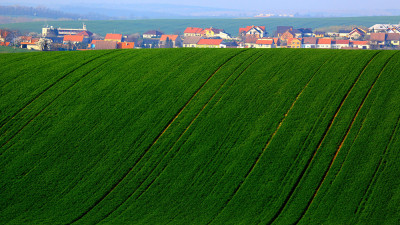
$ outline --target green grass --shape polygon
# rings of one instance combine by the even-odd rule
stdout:
[[[84,21],[90,31],[96,33],[103,35],[115,32],[117,33],[130,34],[138,32],[143,33],[152,29],[157,29],[169,34],[177,32],[183,33],[186,27],[203,27],[201,28],[212,27],[221,28],[232,35],[237,37],[239,28],[252,25],[265,26],[271,36],[278,26],[293,26],[296,28],[324,28],[334,26],[364,26],[369,27],[378,23],[388,23],[397,24],[400,20],[400,16],[386,16],[384,17],[352,17],[320,18],[268,18],[264,19],[260,18],[238,19],[190,19],[186,20],[172,19],[134,20],[110,21]],[[31,22],[29,23],[24,23],[2,24],[0,28],[17,29],[23,31],[28,31],[41,33],[41,29],[43,26],[43,22]],[[55,21],[47,23],[53,27],[76,28],[82,27],[82,21]]]
[[[360,51],[288,49],[156,49],[73,52],[44,52],[0,55],[0,220],[4,224],[167,224],[294,224],[396,224],[399,220],[400,181],[397,175],[400,165],[398,159],[400,120],[398,71],[400,55],[397,51]]]
[[[17,48],[12,47],[0,46],[0,53],[14,53],[29,52],[33,52],[35,51],[25,49]]]

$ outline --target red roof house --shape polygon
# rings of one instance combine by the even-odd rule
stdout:
[[[105,41],[114,41],[121,42],[122,40],[122,34],[116,34],[108,33],[107,35],[106,33]]]
[[[201,36],[203,31],[203,29],[201,28],[191,27],[187,27],[184,32],[184,36]]]
[[[76,43],[83,42],[84,38],[84,36],[80,35],[65,35],[63,40],[64,44],[65,42],[69,42]]]
[[[133,49],[134,47],[134,42],[120,42],[117,44],[117,48],[120,49]]]

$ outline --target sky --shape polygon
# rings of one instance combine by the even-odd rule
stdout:
[[[160,0],[101,0],[66,0],[62,1],[58,0],[37,0],[33,1],[29,0],[0,0],[0,5],[4,4],[9,5],[19,5],[36,6],[34,4],[57,9],[63,9],[63,5],[73,5],[77,6],[81,5],[85,7],[104,5],[108,5],[112,7],[134,4],[147,4],[151,3],[156,4],[165,4],[178,5],[197,6],[222,9],[224,10],[229,9],[240,11],[244,11],[273,12],[276,11],[292,13],[323,12],[340,12],[344,11],[349,12],[363,12],[367,17],[369,14],[379,15],[380,12],[391,12],[400,16],[400,7],[399,0],[382,0],[378,1],[366,0],[338,0],[332,1],[310,0],[287,0],[283,1],[261,0],[202,0],[198,1],[176,0],[170,0],[166,1]],[[167,11],[171,10],[169,7]]]

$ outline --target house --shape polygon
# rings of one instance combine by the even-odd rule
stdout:
[[[93,34],[93,33],[89,31],[83,31],[75,35],[80,35],[86,37],[84,38],[89,38],[94,35]]]
[[[144,38],[138,46],[140,46],[144,48],[157,48],[159,47],[160,39],[148,39],[146,38],[145,40]]]
[[[366,35],[366,31],[362,30],[364,29],[359,28],[355,28],[348,34],[348,38],[352,40],[358,40],[365,36]]]
[[[369,41],[351,41],[350,43],[350,47],[358,49],[369,49],[370,47],[369,43],[367,42]]]
[[[400,27],[399,26],[390,24],[376,24],[374,25],[369,28],[369,32],[372,33],[378,33],[385,32],[389,29],[396,27]]]
[[[88,48],[93,49],[95,49],[95,44],[96,46],[97,41],[101,41],[99,40],[92,40],[91,43],[88,44]]]
[[[221,48],[238,48],[239,45],[238,44],[236,41],[224,41],[220,44]]]
[[[295,35],[294,39],[295,38],[302,38],[303,36],[303,32],[301,30],[297,29],[292,29],[292,31]]]
[[[162,35],[160,39],[159,44],[160,48],[174,48],[181,47],[182,45],[182,41],[179,35]]]
[[[200,36],[187,36],[183,41],[183,47],[188,48],[190,47],[193,48],[197,47],[197,43],[203,38]]]
[[[85,36],[77,35],[65,35],[63,39],[63,44],[72,43],[72,44],[83,43],[89,43],[87,38],[86,40],[84,37]]]
[[[143,34],[143,38],[160,38],[163,34],[162,32],[155,30],[152,30],[148,31]]]
[[[97,40],[95,43],[95,50],[104,50],[117,49],[117,43],[119,42],[113,41]]]
[[[223,42],[223,39],[201,39],[197,44],[197,48],[222,48],[221,44],[222,45],[226,43]]]
[[[283,41],[287,41],[289,39],[296,38],[296,34],[294,33],[292,28],[290,28],[290,29],[283,33],[280,37],[281,40]]]
[[[291,38],[287,40],[287,47],[290,48],[301,48],[301,42],[302,44],[301,38]]]
[[[10,42],[0,42],[0,46],[10,46]]]
[[[110,33],[106,34],[104,41],[122,42],[122,34],[115,34]]]
[[[293,26],[277,26],[277,29],[274,35],[274,37],[279,37],[288,30],[293,29]]]
[[[371,33],[369,41],[370,41],[370,44],[378,48],[381,48],[385,46],[386,42],[386,34],[384,33]]]
[[[257,26],[251,25],[253,26],[248,26],[244,28],[239,28],[239,35],[242,36],[254,36],[258,38],[262,38],[266,36],[267,34],[265,26]]]
[[[218,29],[210,27],[205,29],[201,32],[203,36],[210,38],[211,37],[218,37],[222,39],[231,39],[231,38],[230,34],[226,33],[223,29]]]
[[[317,38],[315,37],[304,37],[303,40],[302,48],[316,48],[317,46]]]
[[[313,32],[311,28],[298,28],[300,29],[296,29],[298,30],[302,33],[302,37],[311,37],[313,36]]]
[[[256,48],[274,48],[276,47],[273,39],[258,39],[256,42]]]
[[[20,44],[20,48],[24,48],[30,50],[36,50],[40,51],[41,49],[39,45],[36,43],[40,40],[37,38],[32,38],[27,42],[23,42],[23,40]]]
[[[348,36],[351,31],[352,30],[339,30],[338,35],[338,37],[348,37]]]
[[[135,45],[134,42],[118,42],[117,45],[117,49],[133,49]]]
[[[386,40],[389,45],[395,46],[399,47],[400,46],[399,41],[400,43],[400,33],[391,33],[387,34]]]
[[[386,31],[386,33],[398,33],[396,34],[400,33],[400,26],[398,27],[388,28]]]
[[[321,38],[325,37],[326,33],[325,35],[325,32],[319,31],[315,31],[313,36],[317,38]]]
[[[185,37],[190,36],[202,36],[202,32],[203,30],[202,28],[192,27],[187,27],[184,32],[184,35]]]
[[[247,48],[254,48],[258,47],[256,45],[256,43],[259,38],[256,36],[251,36],[249,35],[245,37],[244,43],[244,47]]]
[[[344,49],[350,47],[350,41],[348,40],[333,40],[332,43],[332,48],[335,49]]]
[[[317,48],[329,49],[332,48],[332,39],[328,38],[320,38],[319,40],[318,38],[317,44]]]

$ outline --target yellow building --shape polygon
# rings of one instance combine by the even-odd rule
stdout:
[[[301,44],[302,42],[300,38],[290,38],[292,39],[288,39],[287,46],[290,48],[301,48]]]

